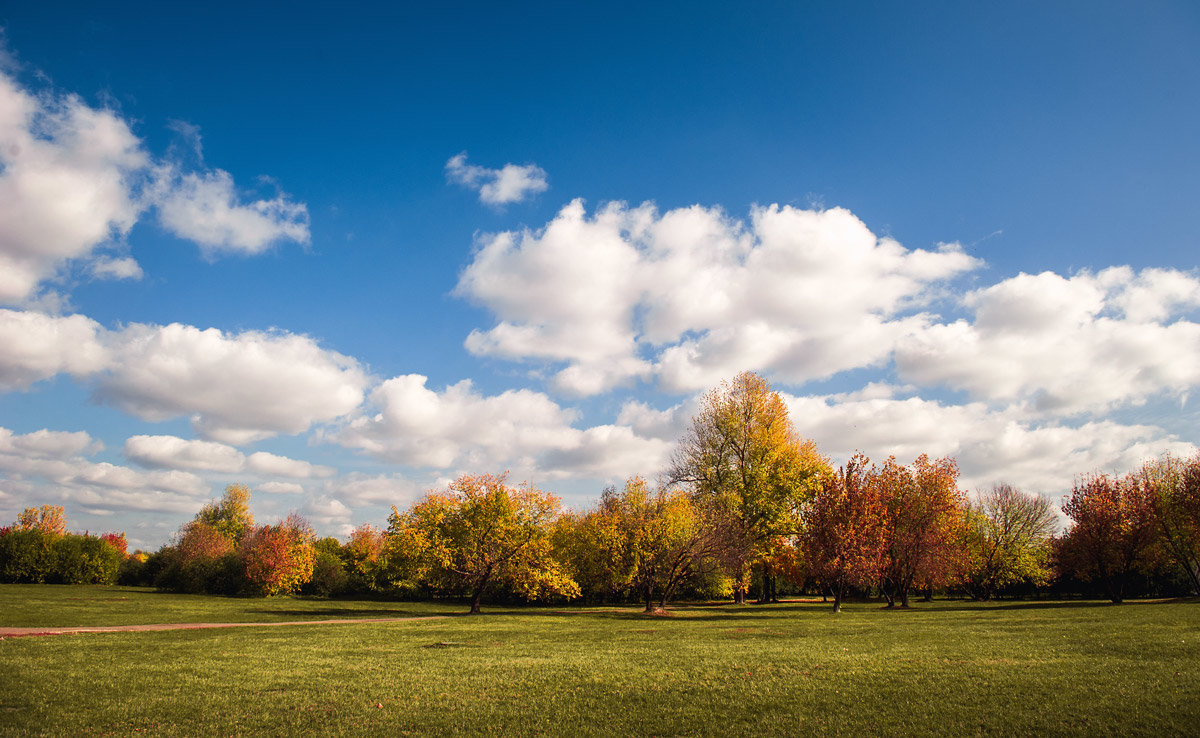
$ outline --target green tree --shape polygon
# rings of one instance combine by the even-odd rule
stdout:
[[[798,437],[783,401],[762,376],[745,371],[704,396],[699,411],[673,455],[668,482],[688,485],[700,506],[711,511],[712,517],[731,521],[722,528],[730,538],[729,547],[736,601],[743,602],[749,585],[751,565],[772,555],[771,542],[800,532],[800,510],[818,487],[822,476],[832,473],[828,461],[817,452],[814,442]],[[774,574],[764,566],[762,600],[771,600]]]
[[[453,590],[465,591],[471,598],[471,613],[479,613],[482,595],[490,584],[503,583],[515,593],[531,599],[555,592],[569,597],[579,595],[578,586],[553,555],[553,528],[561,507],[558,498],[527,485],[516,488],[508,487],[504,475],[462,475],[442,492],[430,492],[402,515],[395,507],[389,519],[389,535],[405,547],[418,571],[415,576]]]
[[[1200,595],[1200,455],[1184,460],[1167,455],[1157,459],[1147,461],[1136,474],[1133,482],[1144,488],[1144,492],[1153,502],[1159,540],[1165,554],[1173,560],[1186,577],[1193,594]]]
[[[964,545],[968,558],[964,587],[975,599],[988,600],[1005,587],[1024,582],[1040,587],[1051,579],[1050,554],[1051,539],[1057,524],[1057,517],[1049,500],[1039,495],[1023,492],[1006,484],[1000,484],[978,494],[978,499],[968,504],[965,511]]]

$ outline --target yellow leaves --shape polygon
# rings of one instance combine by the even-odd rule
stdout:
[[[16,529],[21,530],[37,530],[46,535],[60,536],[66,534],[65,507],[46,504],[39,507],[28,507],[19,514]]]

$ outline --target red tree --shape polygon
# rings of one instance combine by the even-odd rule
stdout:
[[[296,513],[292,513],[278,525],[261,526],[246,538],[242,545],[247,579],[266,595],[283,594],[294,592],[311,579],[316,556],[314,545],[315,535],[307,521]]]
[[[1101,582],[1114,604],[1122,601],[1127,580],[1132,572],[1149,566],[1156,535],[1153,497],[1146,485],[1138,484],[1134,474],[1119,479],[1098,473],[1078,480],[1062,510],[1072,519],[1073,525],[1059,541],[1061,561],[1083,578]]]
[[[909,467],[898,465],[893,457],[888,459],[877,476],[886,511],[883,528],[885,555],[880,584],[891,608],[899,598],[902,607],[908,607],[910,590],[919,585],[931,587],[952,578],[957,568],[961,522],[965,496],[957,487],[958,470],[956,462],[949,457],[931,461],[924,453]]]
[[[883,525],[886,509],[876,469],[868,467],[869,459],[858,453],[835,474],[824,477],[820,488],[804,510],[803,517],[805,528],[802,545],[811,573],[833,592],[834,598],[834,612],[840,612],[843,598],[850,587],[868,585],[876,580],[884,563],[885,546]]]

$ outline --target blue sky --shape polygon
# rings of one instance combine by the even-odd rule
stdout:
[[[215,3],[184,9],[151,4],[26,3],[0,10],[7,54],[0,75],[0,406],[0,520],[31,504],[65,504],[72,528],[126,530],[135,546],[156,547],[228,482],[249,483],[260,519],[301,511],[324,533],[342,534],[462,472],[509,471],[582,506],[624,475],[656,475],[703,391],[743,369],[763,372],[788,399],[797,428],[837,460],[857,450],[907,461],[920,452],[958,457],[968,489],[1005,481],[1057,497],[1084,471],[1125,471],[1149,454],[1192,452],[1200,423],[1189,393],[1200,380],[1200,286],[1196,264],[1200,105],[1200,10],[1188,2],[1131,3],[1007,3],[989,9],[959,3],[617,4],[563,10],[562,5],[428,4],[274,9]]]

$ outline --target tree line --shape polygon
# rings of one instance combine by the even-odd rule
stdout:
[[[171,543],[155,552],[126,554],[123,536],[69,536],[59,508],[28,509],[13,527],[0,529],[0,581],[118,581],[184,592],[464,598],[477,613],[484,598],[527,600],[639,601],[651,612],[678,598],[777,601],[782,592],[820,594],[838,611],[847,596],[881,596],[889,607],[909,607],[912,598],[942,592],[982,599],[1027,592],[1103,594],[1115,602],[1134,594],[1200,594],[1200,458],[1160,457],[1123,476],[1094,473],[1079,477],[1061,509],[1072,524],[1057,534],[1057,513],[1050,499],[1000,484],[970,497],[960,487],[956,461],[922,455],[906,466],[892,457],[877,463],[858,453],[838,468],[795,431],[781,398],[762,377],[747,371],[707,393],[664,474],[653,483],[637,476],[606,490],[588,511],[565,511],[557,497],[527,484],[511,485],[505,475],[465,475],[402,510],[393,507],[385,528],[361,525],[345,541],[317,537],[306,521],[294,513],[276,524],[255,526],[246,487],[234,484],[180,528]],[[72,557],[106,563],[80,567]],[[114,553],[94,556],[96,544]]]

